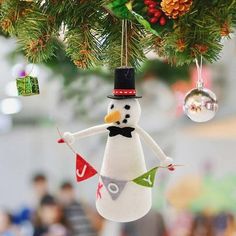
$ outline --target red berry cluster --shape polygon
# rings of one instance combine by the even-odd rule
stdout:
[[[153,24],[159,23],[162,27],[163,26],[167,23],[167,20],[164,13],[160,8],[160,3],[153,0],[144,0],[144,4],[148,7],[148,14],[150,18],[149,17],[149,22]]]

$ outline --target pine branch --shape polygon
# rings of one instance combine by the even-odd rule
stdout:
[[[130,65],[138,67],[145,58],[145,53],[147,50],[154,49],[162,56],[171,62],[179,65],[191,63],[195,57],[202,56],[210,62],[217,60],[222,47],[221,41],[222,37],[229,37],[235,26],[236,28],[236,0],[213,0],[209,1],[201,0],[193,0],[193,4],[190,11],[176,20],[168,21],[167,25],[161,28],[157,25],[150,25],[147,17],[147,9],[140,0],[133,0],[133,13],[135,10],[139,13],[134,14],[124,5],[129,1],[123,0],[14,0],[4,0],[0,2],[0,26],[3,33],[13,37],[17,37],[19,44],[29,59],[35,62],[40,62],[45,61],[54,56],[55,50],[58,46],[57,42],[62,28],[65,30],[65,45],[66,51],[76,65],[82,68],[88,68],[100,65],[107,65],[113,68],[120,65],[121,37],[121,20],[125,18],[129,19],[128,36],[128,60]],[[114,10],[112,11],[111,2]],[[140,16],[139,20],[136,16]]]
[[[101,62],[101,53],[100,44],[97,38],[98,37],[95,32],[94,32],[89,28],[87,24],[82,24],[80,28],[68,31],[66,35],[66,43],[67,45],[66,50],[67,54],[71,57],[72,61],[80,68],[85,68],[98,66]]]

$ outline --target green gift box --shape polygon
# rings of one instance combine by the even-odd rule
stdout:
[[[24,76],[26,77],[18,78],[16,81],[18,93],[18,95],[23,96],[29,96],[36,95],[40,93],[39,88],[38,79],[36,77],[28,76]]]

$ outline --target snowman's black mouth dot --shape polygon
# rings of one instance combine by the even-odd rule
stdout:
[[[117,125],[121,125],[120,124],[119,120],[118,122],[116,122]]]
[[[127,114],[126,113],[125,118],[130,118],[130,116],[131,115]]]
[[[123,123],[127,123],[128,122],[127,119],[125,119],[121,122]]]

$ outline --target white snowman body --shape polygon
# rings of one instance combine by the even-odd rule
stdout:
[[[108,113],[104,121],[108,124],[93,127],[73,134],[66,132],[63,136],[66,141],[71,144],[76,137],[81,138],[100,133],[109,132],[109,127],[116,127],[123,128],[128,127],[132,128],[131,137],[128,137],[121,134],[112,135],[108,133],[108,137],[105,149],[105,151],[98,184],[96,206],[99,213],[106,219],[118,222],[127,222],[136,220],[146,215],[152,206],[151,188],[139,185],[131,181],[147,172],[140,136],[150,147],[157,155],[161,161],[161,166],[168,166],[172,163],[172,159],[166,156],[155,142],[143,129],[138,126],[139,119],[141,114],[141,108],[138,99],[130,98],[127,99],[112,99],[108,107]],[[126,183],[121,191],[119,184],[116,184],[117,181],[123,181]],[[112,190],[115,193],[120,192],[119,196],[115,199],[112,198],[111,194]],[[109,185],[105,185],[103,177],[110,179]]]
[[[103,176],[107,176],[116,180],[132,180],[143,174],[147,171],[142,147],[139,135],[135,129],[132,133],[132,137],[125,137],[121,135],[117,135],[113,137],[108,137],[102,166],[100,174]],[[151,188],[144,187],[136,184],[130,181],[126,183],[125,187],[119,197],[115,200],[113,200],[108,192],[104,187],[101,191],[101,198],[97,198],[96,205],[98,211],[104,218],[115,221],[124,222],[132,221],[140,218],[146,214],[150,209],[152,204],[151,193]],[[114,110],[120,112],[120,120],[113,124],[118,127],[126,127],[126,126],[135,128],[140,118],[141,110],[138,100],[134,99],[116,100],[112,100],[108,109],[108,116]],[[99,181],[102,181],[101,177]]]

